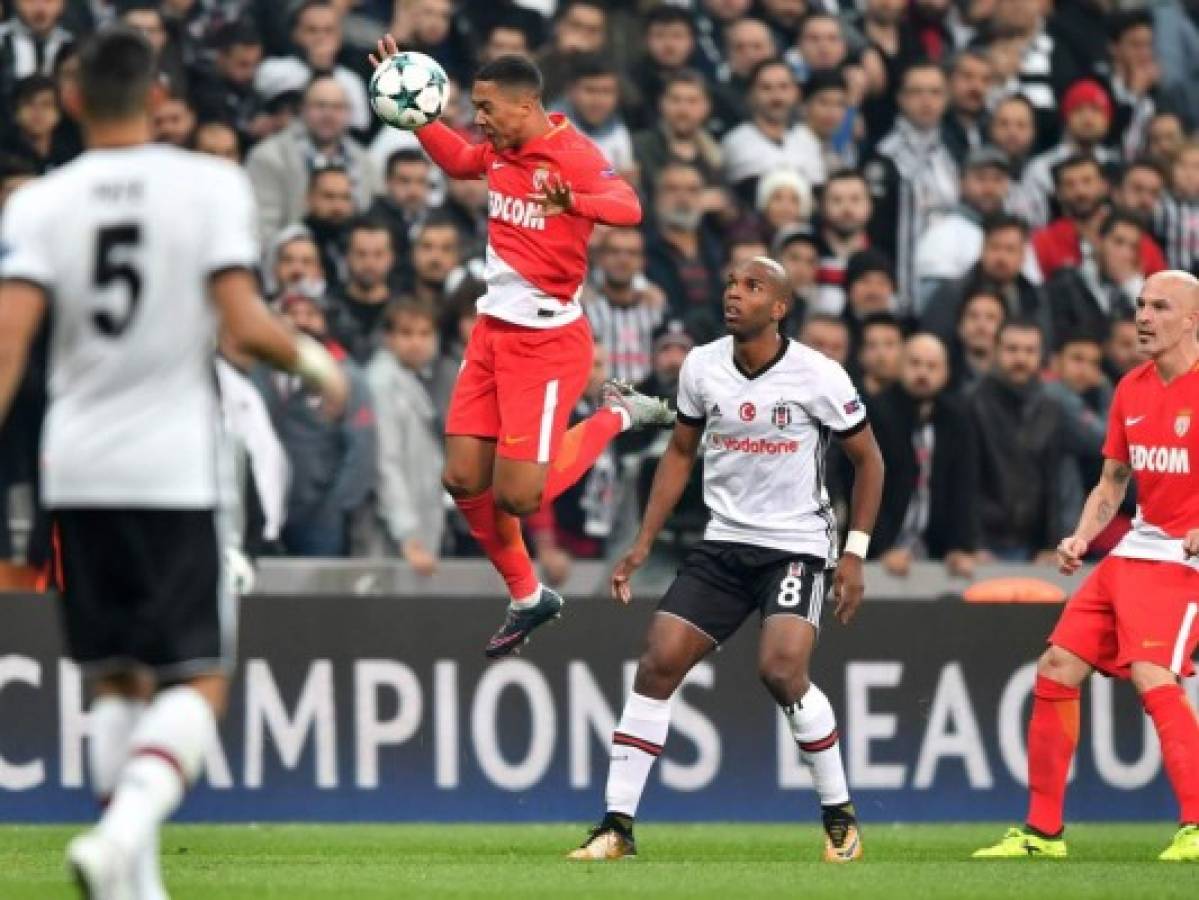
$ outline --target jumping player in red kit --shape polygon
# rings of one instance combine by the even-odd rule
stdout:
[[[1138,509],[1131,530],[1087,578],[1067,604],[1038,664],[1028,742],[1029,812],[1024,827],[1012,828],[998,844],[975,852],[975,858],[1066,857],[1062,814],[1066,784],[1079,731],[1079,687],[1093,671],[1132,682],[1159,736],[1165,770],[1180,806],[1181,827],[1160,860],[1199,862],[1199,721],[1178,680],[1195,672],[1191,659],[1199,642],[1199,421],[1192,421],[1199,409],[1199,280],[1183,271],[1166,271],[1149,277],[1136,304],[1137,347],[1150,360],[1130,371],[1118,384],[1110,411],[1101,480],[1088,497],[1074,534],[1064,539],[1057,550],[1063,574],[1077,571],[1092,539],[1111,521],[1124,497],[1129,479],[1135,480]]]
[[[501,56],[478,71],[472,90],[476,124],[488,140],[472,145],[439,121],[415,132],[426,153],[453,179],[488,179],[489,225],[484,277],[487,285],[447,414],[444,483],[469,524],[472,533],[506,583],[511,599],[507,617],[486,647],[488,657],[501,657],[519,648],[534,629],[561,614],[563,598],[539,582],[522,538],[519,517],[532,513],[574,484],[589,469],[612,437],[630,427],[673,425],[674,415],[664,402],[613,382],[605,385],[604,407],[567,432],[568,419],[586,385],[592,366],[594,340],[578,299],[586,274],[588,241],[595,223],[629,227],[640,223],[641,209],[635,192],[614,171],[597,147],[560,115],[547,113],[541,103],[541,74],[531,62],[520,56]],[[393,37],[387,36],[378,42],[374,65],[399,52]]]

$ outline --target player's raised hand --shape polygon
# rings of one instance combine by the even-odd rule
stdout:
[[[1071,535],[1063,539],[1057,547],[1057,559],[1059,571],[1065,575],[1072,575],[1081,567],[1083,558],[1089,546],[1087,541],[1075,535]],[[1199,535],[1199,530],[1194,534]]]
[[[542,208],[542,213],[546,218],[568,212],[573,207],[573,197],[570,183],[564,181],[559,174],[555,173],[548,177],[541,192],[532,193],[528,195],[527,199],[538,204]]]
[[[1199,555],[1199,529],[1191,529],[1186,534],[1184,538],[1183,545],[1184,552],[1188,558]]]
[[[647,551],[635,545],[621,559],[617,564],[613,572],[611,580],[611,590],[613,599],[628,605],[632,598],[630,580],[634,572],[643,565],[648,555]]]
[[[848,625],[855,616],[864,596],[864,581],[863,560],[854,553],[842,553],[834,577],[833,593],[836,603],[833,615],[844,625]]]
[[[374,53],[368,55],[373,68],[377,68],[386,60],[400,52],[399,47],[394,37],[390,34],[386,34],[378,40],[376,45],[377,55]]]

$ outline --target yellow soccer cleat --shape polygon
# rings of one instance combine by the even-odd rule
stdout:
[[[825,832],[825,845],[823,861],[833,863],[847,863],[860,859],[863,854],[862,841],[853,804],[848,803],[823,809],[823,825]]]
[[[1050,838],[1044,837],[1024,827],[1013,827],[1008,830],[1001,841],[994,845],[977,850],[971,856],[975,859],[1013,859],[1028,858],[1063,859],[1067,857],[1067,847],[1063,838]]]
[[[1174,837],[1170,845],[1157,858],[1162,861],[1179,862],[1199,862],[1199,825],[1189,824],[1181,827]]]
[[[605,861],[636,857],[636,847],[632,831],[631,820],[627,819],[622,820],[608,813],[599,824],[590,831],[588,837],[582,845],[568,854],[568,859],[578,861]]]

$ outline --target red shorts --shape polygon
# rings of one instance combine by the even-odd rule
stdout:
[[[450,402],[445,434],[493,438],[497,441],[497,454],[509,459],[546,463],[555,455],[572,413],[590,378],[595,343],[585,315],[567,325],[546,329],[529,328],[482,314],[474,327]]]
[[[1184,677],[1194,674],[1192,658],[1199,643],[1199,571],[1182,564],[1113,556],[1109,555],[1101,562],[1069,600],[1048,642],[1074,653],[1107,675],[1129,679],[1132,662],[1152,662]]]

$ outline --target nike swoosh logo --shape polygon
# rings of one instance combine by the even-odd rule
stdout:
[[[495,170],[503,168],[505,164],[501,162],[497,161],[493,161],[491,168]]]
[[[528,440],[528,436],[514,436],[508,435],[503,438],[504,444],[510,446],[524,442]]]
[[[1126,417],[1125,422],[1125,426],[1129,427],[1133,426],[1137,424],[1145,418],[1145,415],[1133,417]]]

